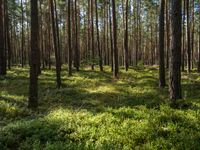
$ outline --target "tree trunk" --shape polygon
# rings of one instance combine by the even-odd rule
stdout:
[[[200,22],[199,24],[199,45],[198,50],[199,48],[198,55],[198,71],[200,74]],[[199,22],[200,20],[200,0],[199,1]]]
[[[61,73],[61,49],[60,40],[60,36],[58,22],[58,18],[57,9],[56,0],[54,0],[55,8],[55,15],[56,19],[55,17],[56,22],[55,20],[56,26],[56,33],[57,47],[58,59],[57,57],[58,61],[58,65]]]
[[[24,13],[23,4],[23,0],[21,0],[21,16],[22,18],[21,23],[22,27],[21,31],[22,29],[21,34],[21,65],[23,69],[24,66],[24,41],[25,43],[24,36]]]
[[[187,70],[189,74],[191,71],[191,49],[190,34],[190,19],[189,4],[189,0],[186,0],[186,4],[187,14]]]
[[[71,43],[71,0],[68,0],[68,75],[71,76],[72,76],[72,49],[71,46],[72,48]]]
[[[183,98],[182,97],[181,94],[181,33],[182,17],[181,10],[182,2],[179,0],[175,0],[171,1],[171,21],[172,37],[170,55],[170,59],[169,78],[169,83],[170,99],[174,100]]]
[[[4,5],[3,0],[0,0],[0,75],[6,75],[6,54],[5,47],[4,43],[5,45],[4,32]]]
[[[100,46],[99,31],[99,27],[98,23],[99,25],[98,18],[98,9],[97,0],[95,0],[96,15],[96,22],[97,36],[97,46],[99,58],[99,63],[100,71],[103,71],[103,69],[102,56]]]
[[[38,107],[38,68],[39,60],[38,62],[39,43],[38,39],[39,35],[39,31],[38,16],[38,1],[36,0],[31,0],[31,45],[30,70],[30,79],[29,92],[29,96],[28,107],[33,109]]]
[[[169,2],[170,1],[166,0],[165,4],[166,2],[166,67],[169,68],[169,56],[170,42],[170,26],[169,23],[170,25],[169,16],[169,8],[168,10],[169,6]]]
[[[8,69],[11,69],[11,53],[10,38],[10,31],[9,29],[10,25],[9,21],[8,6],[8,0],[4,0],[4,4],[5,8],[4,13],[5,11],[4,18],[5,16],[4,22],[5,26],[4,31],[5,29],[4,33],[5,31],[5,46],[6,44],[5,48],[6,54],[6,58],[8,58],[7,63],[8,61],[8,66],[6,62],[6,64],[8,67]]]
[[[78,38],[79,33],[77,32],[79,32],[78,23],[78,17],[77,4],[77,0],[75,0],[75,29],[76,27],[75,32],[75,45],[76,43],[75,48],[75,61],[74,59],[75,63],[75,66],[77,71],[79,71],[80,63],[80,55],[79,44],[78,40],[79,42],[79,36]]]
[[[195,27],[194,20],[195,20],[194,15],[194,8],[195,10],[194,5],[194,0],[192,0],[192,8],[191,6],[192,11],[192,15],[191,18],[192,16],[191,25],[191,69],[195,68],[194,67],[194,34],[195,30],[194,32]]]
[[[182,37],[183,40],[181,41],[183,41],[182,46],[182,58],[181,62],[182,66],[182,71],[184,71],[185,67],[185,15],[186,9],[185,5],[186,7],[186,2],[187,1],[183,0],[183,19],[182,23],[183,21],[182,25],[183,23],[182,28],[183,33],[181,34],[183,34]]]
[[[126,10],[125,21],[125,25],[124,40],[124,57],[125,63],[124,61],[125,66],[125,70],[128,71],[129,66],[128,53],[129,49],[128,51],[128,39],[129,41],[128,36],[128,2],[130,1],[126,0]]]
[[[165,53],[164,46],[165,48],[164,43],[165,39],[164,38],[165,33],[164,31],[165,27],[164,22],[165,18],[164,16],[165,0],[160,0],[160,9],[159,24],[159,87],[161,88],[165,87],[166,84],[165,79],[165,66],[164,51]]]
[[[113,52],[114,54],[113,41],[113,36],[112,27],[112,23],[111,10],[111,4],[110,2],[109,9],[109,15],[110,29],[110,39],[111,53],[111,70],[113,73],[114,67],[113,61],[114,57],[112,56],[114,56]]]
[[[115,78],[118,78],[119,73],[118,58],[118,54],[117,39],[117,26],[116,15],[116,11],[115,0],[112,0],[112,8],[113,24],[113,46],[114,52],[113,50],[114,54],[113,52],[114,56],[114,69],[113,74]]]
[[[90,12],[91,16],[90,15],[91,19],[91,47],[92,61],[92,66],[91,67],[93,71],[94,69],[94,63],[95,59],[94,52],[94,25],[93,21],[94,23],[93,14],[93,9],[94,5],[93,4],[93,0],[90,0],[91,5],[90,3],[91,10],[90,8],[91,14]]]
[[[50,4],[51,14],[52,27],[53,39],[55,52],[56,64],[56,74],[57,88],[60,88],[61,86],[61,77],[60,79],[61,66],[59,54],[57,35],[56,26],[54,11],[54,7],[53,0],[50,0]]]

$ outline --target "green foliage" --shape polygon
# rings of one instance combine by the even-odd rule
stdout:
[[[74,74],[74,77],[67,77],[65,72],[62,73],[63,86],[60,90],[56,89],[55,74],[55,70],[44,70],[39,79],[39,100],[40,106],[36,113],[27,109],[28,83],[28,69],[15,68],[8,72],[8,76],[0,79],[0,145],[1,149],[20,149],[24,150],[31,149],[57,150],[84,149],[98,149],[105,150],[122,149],[126,150],[131,149],[199,149],[200,133],[200,120],[199,79],[198,74],[193,73],[189,76],[183,75],[183,87],[184,99],[175,103],[170,102],[168,98],[168,88],[161,90],[158,88],[157,73],[157,68],[145,68],[145,66],[141,66],[136,68],[131,68],[129,72],[121,71],[119,80],[114,80],[108,68],[105,68],[105,72],[93,71],[86,69]]]

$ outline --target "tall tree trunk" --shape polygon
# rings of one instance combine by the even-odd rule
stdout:
[[[31,108],[37,108],[38,104],[38,64],[39,64],[38,60],[39,44],[39,39],[38,41],[39,33],[38,15],[38,1],[36,0],[31,0],[31,45],[30,70],[30,79],[29,92],[29,96],[28,107]]]
[[[4,32],[4,4],[3,2],[5,1],[1,0],[0,1],[0,75],[6,75],[6,54],[5,47],[4,43],[5,45]]]
[[[91,14],[90,12],[91,16],[91,47],[92,61],[92,66],[91,67],[93,71],[94,69],[94,64],[95,58],[94,54],[95,56],[94,51],[94,26],[93,11],[93,6],[94,8],[93,0],[90,0],[91,5],[90,3],[91,10],[90,8]]]
[[[112,8],[113,24],[113,42],[114,52],[113,50],[114,54],[113,52],[114,56],[114,69],[113,74],[115,78],[118,78],[119,72],[118,56],[118,52],[117,41],[117,24],[116,15],[116,11],[115,0],[112,0]]]
[[[169,56],[170,42],[170,28],[169,13],[169,0],[166,0],[165,4],[166,2],[166,67],[169,68]]]
[[[58,63],[60,71],[61,73],[61,49],[60,40],[60,36],[58,22],[58,16],[57,9],[56,0],[54,0],[55,8],[55,18],[56,22],[55,20],[56,26],[56,33],[57,47],[58,58],[56,59],[58,59]]]
[[[77,71],[79,71],[80,63],[80,55],[79,44],[78,40],[79,42],[79,36],[78,38],[79,33],[78,22],[78,15],[77,6],[78,8],[77,4],[77,0],[75,0],[75,29],[76,27],[75,32],[75,61],[74,59],[75,63],[75,66]]]
[[[191,47],[190,36],[191,38],[190,33],[190,19],[189,4],[190,0],[186,0],[186,4],[187,14],[187,70],[189,74],[191,71]]]
[[[6,54],[6,58],[8,58],[8,66],[6,62],[6,64],[8,67],[8,69],[11,69],[11,50],[10,35],[10,31],[9,29],[10,25],[9,21],[8,6],[8,0],[4,0],[4,4],[5,8],[4,13],[5,11],[4,18],[5,16],[4,22],[5,26],[4,31],[5,29],[5,46],[6,44],[5,48]]]
[[[137,67],[138,63],[138,55],[139,43],[138,45],[139,41],[139,33],[138,35],[139,31],[139,20],[138,22],[139,18],[138,20],[140,14],[139,13],[139,1],[141,0],[136,0],[136,39],[135,43],[136,41],[135,45],[136,43],[135,57],[135,64]]]
[[[185,41],[186,43],[185,38],[185,18],[186,6],[186,2],[187,1],[183,0],[183,19],[182,23],[183,21],[182,25],[183,23],[182,28],[183,33],[181,34],[183,34],[182,37],[183,40],[181,41],[183,42],[182,45],[182,58],[181,62],[182,66],[182,71],[184,71],[185,67]]]
[[[172,37],[170,54],[170,59],[169,78],[169,83],[170,99],[174,100],[183,98],[182,97],[181,92],[181,34],[182,16],[182,12],[181,14],[182,6],[182,2],[179,0],[175,0],[171,1],[171,21]]]
[[[164,31],[165,27],[164,22],[165,19],[164,14],[165,4],[165,0],[160,0],[160,9],[159,24],[159,87],[161,88],[165,87],[166,84],[165,79],[165,66],[164,51],[165,53],[164,46],[165,48],[164,41],[165,41],[164,37],[165,33]]]
[[[111,54],[111,71],[113,72],[114,68],[113,59],[114,59],[113,55],[114,57],[113,52],[114,54],[113,41],[113,36],[112,27],[112,23],[111,10],[111,4],[110,2],[109,9],[109,18],[110,26],[109,24],[110,28],[110,40]]]
[[[103,24],[102,29],[103,27],[102,31],[103,29],[102,33],[103,31],[103,40],[102,44],[103,50],[104,64],[105,65],[107,65],[107,54],[106,39],[106,26],[107,22],[106,18],[107,14],[106,12],[107,8],[107,4],[105,0],[103,3],[104,8],[103,6]]]
[[[91,51],[91,28],[90,15],[91,17],[90,12],[91,14],[90,8],[90,6],[91,8],[90,3],[91,5],[90,0],[88,0],[88,4],[87,17],[87,27],[88,27],[87,31],[88,29],[87,34],[87,56],[88,58],[86,59],[91,60],[91,53],[90,55]]]
[[[192,8],[192,14],[191,19],[192,17],[191,24],[191,67],[193,70],[194,64],[194,36],[195,22],[194,24],[195,19],[194,16],[195,18],[194,13],[194,8],[195,10],[194,5],[194,0],[192,0],[192,5],[191,10]]]
[[[198,72],[200,72],[200,22],[199,24],[199,45],[198,50],[199,48],[198,53]],[[199,1],[199,22],[200,20],[200,0]]]
[[[27,49],[26,57],[28,60],[28,64],[30,64],[30,48],[31,50],[30,46],[31,48],[30,43],[30,31],[29,24],[30,24],[27,20],[27,26],[26,24],[27,32],[27,45],[26,49]],[[26,15],[27,17],[29,13],[28,0],[25,0],[26,4]],[[12,48],[11,55],[13,50]]]
[[[57,88],[60,88],[61,86],[61,76],[60,78],[61,66],[60,60],[59,57],[60,59],[59,54],[58,50],[59,51],[57,36],[56,25],[54,11],[54,7],[53,0],[50,0],[50,4],[51,14],[52,27],[53,39],[55,52],[56,64],[56,74]]]
[[[99,58],[99,63],[100,71],[103,71],[103,69],[102,56],[100,46],[99,31],[99,27],[98,23],[99,25],[98,16],[98,9],[97,0],[95,0],[96,15],[96,23],[97,37],[97,46]]]
[[[125,63],[124,61],[125,66],[125,70],[128,71],[129,66],[128,53],[129,49],[128,51],[128,39],[129,41],[128,36],[128,2],[130,1],[126,0],[126,10],[125,21],[125,25],[124,40],[124,57]]]
[[[107,64],[109,67],[110,63],[110,53],[109,40],[109,20],[108,16],[109,18],[109,13],[108,8],[109,6],[107,2],[106,13],[107,13],[106,18],[107,25],[106,26],[106,39],[107,53]]]
[[[72,76],[72,49],[71,46],[72,48],[71,43],[71,0],[68,0],[68,75],[71,76]]]
[[[44,59],[44,47],[43,42],[44,44],[43,40],[44,42],[43,38],[44,34],[43,30],[43,26],[42,21],[43,23],[43,17],[42,19],[43,15],[42,6],[42,1],[40,1],[39,4],[39,9],[40,15],[39,16],[39,20],[40,24],[39,22],[40,30],[39,29],[40,34],[39,32],[40,36],[39,34],[40,41],[39,39],[40,43],[40,49],[41,57],[39,61],[40,65],[39,68],[40,66],[39,74],[41,74],[41,64],[43,69],[45,68]]]
[[[48,49],[48,67],[50,71],[51,68],[51,48],[52,50],[51,41],[51,26],[50,21],[51,23],[51,16],[49,12],[48,17],[47,19],[49,23],[47,24],[48,38],[48,47],[47,45]],[[50,12],[50,7],[48,8],[49,10],[48,11]]]
[[[24,13],[23,4],[23,0],[21,0],[21,16],[22,18],[21,23],[22,27],[21,30],[22,28],[21,35],[21,63],[23,69],[24,66],[24,41],[25,43],[24,36]]]

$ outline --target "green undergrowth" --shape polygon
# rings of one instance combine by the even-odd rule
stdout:
[[[105,72],[99,72],[97,68],[94,72],[86,68],[78,72],[74,72],[73,77],[67,77],[67,70],[63,67],[62,78],[62,89],[56,89],[55,74],[55,70],[43,70],[42,74],[39,78],[39,109],[33,112],[27,109],[28,87],[29,80],[28,75],[28,68],[23,69],[18,67],[11,69],[6,77],[0,77],[0,150],[13,149],[60,150],[81,149],[118,150],[123,149],[127,150],[132,149],[187,149],[196,150],[200,149],[200,75],[194,72],[189,75],[182,73],[182,84],[183,100],[179,100],[175,104],[168,99],[168,88],[158,89],[158,69],[155,67],[142,67],[132,68],[127,72],[121,70],[119,80],[113,79],[109,68],[105,68]]]

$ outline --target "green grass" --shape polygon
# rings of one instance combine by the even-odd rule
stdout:
[[[193,73],[190,75],[183,73],[182,80],[183,100],[179,100],[176,104],[171,103],[168,97],[168,88],[162,89],[158,89],[158,69],[155,67],[145,67],[131,68],[129,72],[121,71],[119,80],[113,79],[109,67],[102,73],[97,70],[91,71],[86,68],[79,72],[75,72],[73,77],[67,77],[67,72],[63,68],[62,77],[63,84],[61,89],[56,89],[55,76],[55,70],[44,70],[42,74],[39,78],[39,107],[37,111],[33,112],[27,109],[28,89],[29,78],[28,77],[28,68],[23,69],[16,67],[9,71],[7,77],[0,77],[0,149],[34,149],[38,150],[43,149],[47,150],[92,149],[106,150],[135,149],[189,149],[193,150],[200,149],[200,79],[199,74]]]

